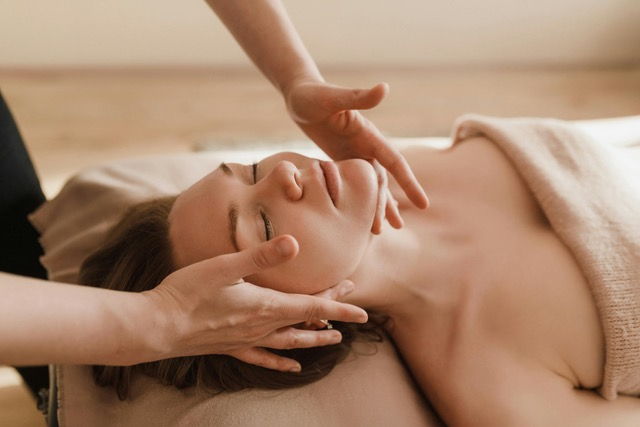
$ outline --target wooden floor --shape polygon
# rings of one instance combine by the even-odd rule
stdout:
[[[138,155],[188,151],[201,142],[226,144],[249,139],[270,139],[299,138],[303,135],[287,117],[281,100],[271,86],[254,70],[171,70],[0,71],[0,88],[14,113],[49,197],[53,196],[67,177],[80,169],[103,161]],[[466,112],[505,116],[543,116],[567,119],[583,119],[640,114],[640,66],[590,69],[532,68],[510,69],[370,69],[325,71],[326,79],[336,84],[357,87],[367,87],[381,81],[389,82],[391,89],[389,97],[376,109],[366,113],[387,136],[437,136],[448,135],[453,119]],[[42,425],[23,388],[10,383],[3,383],[0,375],[0,425]]]

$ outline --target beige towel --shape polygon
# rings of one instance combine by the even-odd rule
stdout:
[[[640,396],[640,164],[638,156],[640,145],[615,146],[594,140],[569,123],[550,119],[504,119],[467,115],[457,120],[453,133],[454,143],[479,135],[485,136],[497,144],[515,166],[532,191],[555,231],[573,253],[589,283],[600,317],[605,337],[606,357],[603,382],[598,392],[605,398],[611,400],[619,394]]]

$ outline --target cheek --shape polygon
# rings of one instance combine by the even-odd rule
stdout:
[[[352,275],[358,266],[367,243],[367,236],[347,236],[343,234],[337,238],[325,234],[320,238],[316,238],[310,241],[298,236],[300,251],[296,258],[283,264],[247,278],[248,281],[257,285],[288,293],[315,294],[333,286]]]
[[[300,260],[295,260],[251,276],[247,277],[246,280],[256,285],[269,288],[283,292],[303,294],[314,294],[330,288],[342,280],[348,277],[347,273],[340,273],[340,270],[347,270],[336,266],[328,262],[314,262],[310,264]]]

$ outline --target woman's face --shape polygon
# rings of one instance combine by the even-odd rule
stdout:
[[[222,165],[180,195],[173,206],[170,216],[170,235],[177,264],[181,267],[215,256],[248,248],[281,234],[292,234],[299,243],[300,250],[297,257],[285,263],[247,278],[251,283],[287,292],[312,294],[325,289],[350,276],[356,269],[372,236],[370,232],[374,217],[378,188],[377,180],[372,166],[364,160],[354,159],[337,162],[323,162],[293,153],[284,152],[265,158],[255,166],[230,163]]]

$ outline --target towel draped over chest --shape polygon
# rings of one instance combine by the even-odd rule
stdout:
[[[496,118],[473,115],[466,115],[459,118],[454,126],[453,135],[454,145],[474,136],[483,136],[495,143],[512,163],[533,193],[555,232],[573,254],[588,283],[598,311],[605,338],[605,361],[603,382],[597,391],[608,400],[615,399],[618,394],[640,396],[640,156],[631,154],[640,152],[640,135],[638,141],[615,145],[603,140],[595,140],[570,123],[552,119]]]

